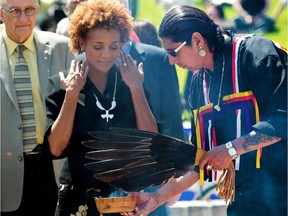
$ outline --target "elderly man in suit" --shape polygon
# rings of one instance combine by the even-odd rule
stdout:
[[[69,52],[68,43],[68,38],[52,33],[39,31],[34,29],[39,8],[38,0],[1,0],[0,17],[5,26],[0,35],[1,56],[0,61],[1,69],[0,73],[1,79],[0,85],[1,91],[1,201],[1,215],[34,215],[49,216],[54,215],[55,208],[57,200],[57,186],[54,175],[52,161],[45,158],[41,153],[41,145],[43,141],[44,130],[46,125],[46,118],[44,101],[47,87],[48,76],[69,69],[71,60],[75,57]],[[15,68],[19,61],[18,57],[22,52],[16,47],[24,47],[23,53],[24,63],[28,68],[27,73],[30,87],[30,90],[25,93],[30,92],[32,114],[30,113],[34,127],[25,123],[23,107],[23,101],[20,102],[21,88],[16,90],[16,75],[20,70]],[[32,142],[26,145],[29,139],[23,138],[26,128],[31,128],[35,136]],[[22,73],[25,71],[22,64]]]

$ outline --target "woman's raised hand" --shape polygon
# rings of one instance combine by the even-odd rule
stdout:
[[[136,89],[140,87],[142,88],[142,86],[144,79],[143,67],[143,63],[140,63],[138,67],[138,69],[135,62],[132,57],[128,54],[125,54],[122,50],[120,53],[121,60],[118,60],[118,67],[119,67],[122,78],[126,84],[128,87],[129,85],[130,90]]]
[[[78,96],[80,91],[82,90],[85,84],[89,69],[87,64],[85,60],[82,64],[82,62],[76,62],[76,60],[72,60],[69,73],[66,78],[63,72],[59,72],[60,80],[62,84],[66,91],[66,93],[73,94]]]

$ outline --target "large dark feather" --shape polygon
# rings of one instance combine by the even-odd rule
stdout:
[[[139,191],[152,186],[159,185],[166,183],[168,180],[176,175],[175,170],[176,169],[171,168],[170,169],[162,170],[156,170],[152,172],[146,173],[144,173],[130,177],[119,178],[118,180],[110,182],[110,186],[111,185],[115,187],[124,189],[126,191]]]
[[[97,172],[102,171],[112,170],[116,169],[121,168],[128,165],[128,164],[132,164],[135,163],[135,160],[142,161],[141,159],[143,159],[145,161],[151,160],[150,158],[146,158],[141,156],[139,157],[132,158],[128,159],[124,159],[114,160],[113,159],[101,160],[95,162],[91,162],[84,165],[87,168],[93,170]]]
[[[123,149],[121,150],[128,149],[139,149],[147,147],[146,145],[150,145],[150,143],[140,142],[142,143],[136,142],[129,142],[113,141],[109,141],[109,148],[114,149]],[[91,140],[83,142],[83,145],[87,147],[87,148],[98,149],[107,149],[107,141],[103,140]]]
[[[138,157],[142,156],[143,157],[148,156],[146,157],[150,156],[150,152],[149,149],[137,150],[131,149],[127,150],[111,149],[107,149],[105,150],[99,150],[88,152],[86,155],[87,158],[92,159],[100,160],[113,159],[121,159],[126,158],[126,159]]]
[[[126,134],[119,134],[113,133],[113,136],[112,133],[108,131],[109,132],[99,131],[94,131],[92,132],[88,132],[89,135],[97,139],[102,140],[107,140],[112,141],[114,140],[119,142],[123,140],[124,141],[128,141],[130,142],[137,141],[135,142],[140,141],[144,138],[141,136],[132,135]]]
[[[183,175],[194,167],[197,149],[196,146],[176,138],[156,133],[124,128],[111,128],[111,131],[102,132],[98,131],[88,133],[97,140],[84,141],[82,145],[95,150],[87,153],[87,157],[91,159],[100,161],[89,163],[84,166],[95,171],[94,177],[98,180],[106,182],[115,187],[123,189],[127,191],[138,191],[151,186],[164,184],[171,178]]]
[[[133,166],[132,168],[128,168],[130,170],[127,170],[127,168],[121,168],[110,170],[98,173],[95,174],[94,177],[101,181],[106,182],[110,182],[118,179],[123,177],[128,174],[133,173],[133,175],[139,174],[144,172],[147,171],[147,167],[145,166],[149,166],[151,170],[152,169],[156,169],[158,166],[157,162],[155,161],[152,162],[144,164],[146,165],[142,164],[137,166]]]

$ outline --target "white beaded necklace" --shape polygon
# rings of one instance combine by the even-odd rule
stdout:
[[[115,95],[116,95],[117,83],[117,71],[115,77],[115,81],[114,90],[113,99],[111,103],[111,106],[109,110],[106,110],[99,101],[97,96],[93,93],[94,96],[96,100],[96,106],[101,110],[105,111],[105,114],[101,114],[101,116],[104,120],[106,118],[107,123],[110,120],[108,119],[113,119],[114,115],[115,114],[109,114],[109,111],[113,110],[116,106]]]

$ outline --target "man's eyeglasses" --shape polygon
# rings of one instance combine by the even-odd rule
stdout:
[[[36,10],[37,10],[37,6],[35,7],[28,7],[23,10],[22,10],[18,8],[13,8],[9,10],[7,10],[3,8],[4,11],[8,13],[10,13],[10,15],[16,18],[18,18],[23,12],[26,16],[30,16],[29,17],[34,15]]]
[[[182,46],[183,48],[186,43],[186,41],[182,42],[176,49],[172,50],[173,49],[168,49],[166,52],[171,55],[171,56],[176,57],[178,53],[181,49],[182,48]]]

